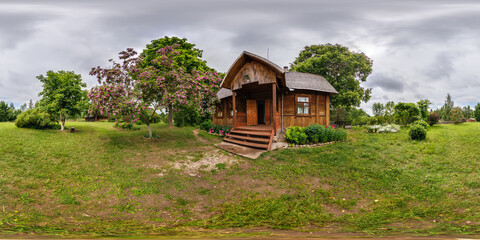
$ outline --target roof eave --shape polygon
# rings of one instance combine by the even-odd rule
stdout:
[[[265,65],[273,70],[281,80],[283,85],[285,85],[285,80],[284,73],[285,75],[285,70],[269,60],[262,57],[258,55],[245,51],[243,51],[240,55],[230,67],[221,83],[220,87],[231,89],[231,84],[233,80],[233,79],[242,66],[248,59],[249,58],[259,62]]]

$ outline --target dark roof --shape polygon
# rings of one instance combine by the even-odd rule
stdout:
[[[232,91],[228,89],[224,88],[221,88],[217,93],[218,100],[219,99],[221,99],[232,96]]]
[[[330,93],[339,94],[335,89],[325,78],[320,75],[307,73],[297,72],[285,72],[285,76],[286,86],[291,89],[295,89],[310,90],[326,92]]]
[[[231,83],[233,80],[235,76],[241,68],[247,61],[248,60],[254,60],[261,63],[265,65],[271,69],[279,75],[277,76],[283,76],[284,72],[285,73],[284,69],[267,59],[255,54],[245,51],[244,50],[241,54],[235,61],[231,66],[227,72],[220,86],[222,87],[229,88],[231,87]]]
[[[220,86],[222,87],[217,94],[218,99],[222,99],[233,95],[230,89],[235,76],[241,68],[247,61],[252,60],[257,61],[267,66],[275,72],[282,83],[282,85],[290,89],[311,90],[325,92],[334,94],[338,94],[334,87],[322,76],[315,74],[296,72],[289,72],[267,59],[255,54],[245,51],[244,50],[231,66],[227,72]]]

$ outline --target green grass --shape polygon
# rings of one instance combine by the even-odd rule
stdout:
[[[152,125],[157,138],[145,140],[146,126],[140,126],[140,130],[130,131],[113,128],[113,123],[68,122],[67,126],[74,126],[78,132],[70,133],[52,130],[17,129],[13,123],[0,123],[0,234],[30,233],[52,235],[122,236],[131,235],[182,235],[189,229],[196,229],[208,235],[232,228],[242,230],[258,228],[268,231],[283,229],[349,232],[364,232],[376,234],[480,233],[480,156],[477,148],[480,144],[480,124],[440,125],[429,128],[426,141],[410,141],[407,128],[398,133],[382,134],[368,134],[362,129],[349,130],[349,141],[320,147],[280,150],[266,153],[256,160],[248,160],[219,151],[215,157],[231,159],[229,163],[214,163],[212,171],[200,170],[193,175],[185,169],[172,168],[173,164],[187,161],[193,165],[217,149],[212,145],[222,140],[200,131],[196,137],[191,127],[170,129],[164,124]]]

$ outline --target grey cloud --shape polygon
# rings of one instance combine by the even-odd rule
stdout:
[[[116,58],[118,52],[130,46],[140,50],[153,39],[174,35],[186,38],[204,51],[204,59],[213,67],[225,72],[241,51],[246,50],[265,56],[269,47],[271,60],[282,66],[292,62],[305,45],[329,43],[341,43],[357,51],[370,51],[374,62],[374,72],[365,85],[374,88],[374,94],[379,94],[378,100],[413,101],[427,91],[429,99],[443,99],[447,89],[452,89],[459,95],[475,96],[475,90],[480,93],[478,77],[472,68],[455,64],[464,51],[473,52],[472,61],[480,60],[480,32],[477,25],[480,20],[480,4],[474,0],[457,0],[453,8],[451,0],[406,0],[402,1],[374,0],[370,1],[344,0],[335,1],[319,0],[237,1],[211,0],[202,1],[110,0],[21,0],[3,0],[0,7],[3,11],[3,4],[15,4],[29,8],[42,5],[44,9],[55,8],[59,12],[41,11],[24,13],[0,11],[0,52],[12,52],[8,59],[0,59],[0,76],[8,78],[0,78],[0,95],[18,95],[22,99],[27,95],[36,95],[40,89],[34,77],[50,69],[58,70],[63,69],[79,72],[90,87],[96,82],[87,74],[90,68],[97,65],[106,66],[108,58]],[[14,69],[19,75],[5,74],[6,70]],[[30,86],[29,91],[18,86],[16,81],[25,86]],[[413,82],[423,89],[417,94]],[[27,65],[20,71],[19,63]],[[423,66],[415,66],[409,62],[414,62]],[[64,10],[70,14],[61,14]]]
[[[0,46],[2,49],[7,48],[14,48],[18,44],[19,44],[27,39],[31,38],[31,37],[35,30],[35,22],[47,19],[47,16],[37,15],[38,16],[33,16],[29,14],[7,13],[0,11]]]
[[[437,55],[431,67],[426,73],[429,77],[430,76],[433,81],[438,81],[438,79],[450,79],[450,77],[455,71],[454,67],[453,66],[452,60],[454,57],[449,54],[444,52]]]
[[[385,74],[379,73],[378,73],[371,76],[368,81],[368,86],[373,88],[378,87],[382,88],[386,91],[395,92],[401,92],[403,91],[405,86],[405,82],[401,77],[397,76],[390,76]]]

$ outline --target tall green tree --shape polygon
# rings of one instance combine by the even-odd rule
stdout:
[[[454,107],[454,103],[452,99],[450,94],[448,92],[446,98],[444,105],[441,107],[440,112],[440,117],[445,121],[450,121],[450,113],[452,108]]]
[[[40,107],[44,109],[51,114],[58,114],[62,132],[64,129],[66,116],[76,116],[81,113],[83,104],[85,103],[81,102],[86,100],[86,91],[81,89],[87,86],[82,81],[80,74],[76,74],[72,71],[60,71],[56,72],[52,71],[48,71],[45,76],[41,75],[36,77],[43,83],[43,90],[38,95],[42,97],[39,103]]]
[[[385,107],[384,106],[382,103],[374,103],[372,107],[372,109],[374,116],[383,116],[384,114]]]
[[[393,123],[395,120],[395,111],[394,106],[395,108],[395,103],[393,101],[389,101],[385,104],[384,111],[384,117],[386,122],[389,123]]]
[[[462,108],[462,110],[463,116],[468,119],[469,118],[473,117],[473,110],[469,105]]]
[[[208,67],[206,61],[202,60],[203,51],[195,47],[196,45],[188,42],[186,38],[171,37],[165,36],[165,37],[151,41],[151,43],[147,45],[140,55],[141,59],[140,66],[144,68],[154,65],[155,64],[151,62],[163,54],[158,51],[168,46],[175,46],[175,50],[179,53],[173,58],[173,68],[176,69],[182,68],[186,72],[192,74],[195,70],[203,72],[210,71],[214,70]]]
[[[291,65],[291,69],[295,71],[318,74],[324,77],[340,94],[332,96],[331,102],[332,108],[340,108],[344,107],[348,109],[352,107],[359,106],[362,101],[366,102],[370,99],[372,89],[362,87],[359,83],[367,81],[367,77],[371,74],[372,70],[373,61],[363,53],[358,53],[351,51],[346,47],[338,44],[327,44],[323,45],[315,45],[307,46],[301,51],[299,55]]]
[[[432,103],[427,99],[423,99],[417,102],[418,109],[419,107],[421,118],[426,121],[429,113],[429,105]]]
[[[475,119],[480,122],[480,103],[476,103],[478,104],[475,106],[474,112],[473,114]]]
[[[0,101],[0,122],[2,122],[11,121],[12,119],[14,109],[11,108],[6,102],[2,101]]]

